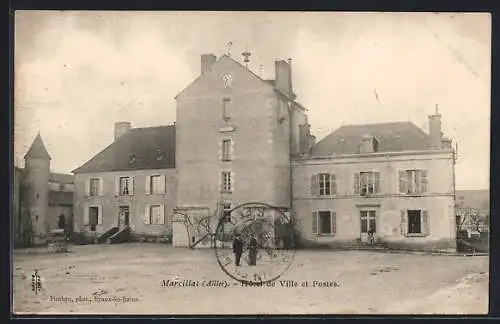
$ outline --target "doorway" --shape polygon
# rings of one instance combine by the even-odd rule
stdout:
[[[118,226],[121,230],[122,229],[129,226],[130,210],[129,206],[120,206],[119,209]]]
[[[377,210],[373,209],[369,209],[371,210],[360,210],[360,231],[361,241],[363,242],[367,242],[368,240],[368,233],[371,231],[374,235],[374,237],[376,237],[377,229]]]
[[[65,215],[63,214],[61,214],[58,219],[58,228],[61,229],[65,229],[66,223],[65,219]]]

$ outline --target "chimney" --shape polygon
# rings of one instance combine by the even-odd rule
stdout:
[[[201,55],[201,74],[203,74],[209,71],[211,67],[216,60],[217,59],[215,55],[213,54],[205,54]]]
[[[373,153],[376,151],[375,148],[375,140],[372,136],[368,135],[366,135],[362,137],[360,145],[360,153]]]
[[[442,146],[442,134],[441,115],[438,111],[438,107],[436,104],[436,107],[435,114],[429,116],[429,147],[432,149],[440,149]]]
[[[275,85],[278,89],[291,96],[293,95],[292,81],[291,60],[287,62],[283,60],[278,60],[280,61],[275,61]]]
[[[131,123],[129,122],[115,122],[115,126],[114,137],[115,140],[122,136],[124,134],[128,132],[131,128]]]

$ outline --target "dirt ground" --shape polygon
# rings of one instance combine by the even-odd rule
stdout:
[[[244,287],[227,276],[219,267],[213,250],[192,250],[151,243],[131,243],[129,244],[72,246],[69,253],[35,253],[31,250],[19,250],[14,252],[13,273],[13,309],[15,313],[60,314],[345,314],[486,314],[488,310],[488,257],[441,256],[353,251],[338,252],[330,251],[298,251],[290,268],[280,279],[296,283],[298,287],[282,287],[278,280],[273,287]],[[37,295],[32,291],[31,276],[36,268],[40,272],[42,287]],[[161,286],[163,281],[184,283],[184,287]],[[320,282],[330,285],[319,287]]]

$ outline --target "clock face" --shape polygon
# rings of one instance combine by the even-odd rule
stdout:
[[[222,82],[225,88],[230,87],[233,81],[233,76],[229,73],[226,73],[221,76]]]

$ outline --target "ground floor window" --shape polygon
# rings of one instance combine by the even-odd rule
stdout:
[[[408,217],[408,233],[411,234],[421,234],[422,232],[421,211],[419,210],[409,210],[407,211]]]
[[[231,222],[231,203],[223,203],[223,217],[225,222]]]
[[[336,213],[333,211],[313,211],[313,228],[312,230],[313,234],[326,235],[332,235],[336,233]]]
[[[360,217],[361,221],[360,226],[361,224],[361,233],[365,234],[369,232],[369,231],[375,233],[376,233],[376,211],[374,210],[361,210],[360,213]]]
[[[402,218],[401,227],[403,235],[416,236],[429,235],[429,227],[428,214],[426,210],[414,209],[409,210],[402,210]]]
[[[89,207],[89,223],[90,231],[96,231],[96,226],[98,225],[99,213],[99,208],[96,206],[91,206],[93,207]]]

